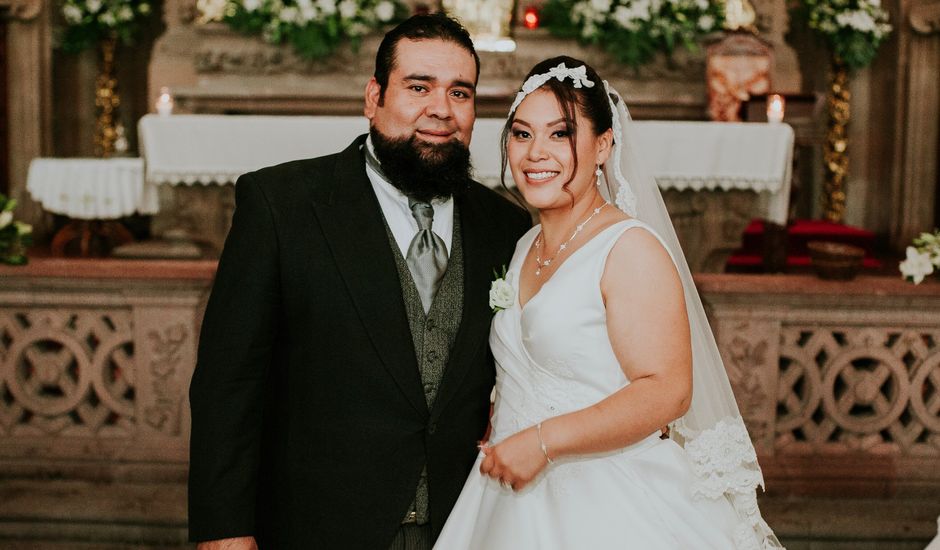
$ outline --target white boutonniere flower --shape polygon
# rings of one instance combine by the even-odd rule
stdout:
[[[491,282],[491,287],[489,293],[489,305],[494,313],[511,307],[515,298],[515,292],[507,276],[506,267],[503,265],[501,277],[494,269],[495,280]]]

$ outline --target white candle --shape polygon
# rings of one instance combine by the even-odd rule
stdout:
[[[783,96],[779,94],[770,94],[767,99],[767,120],[771,123],[781,123],[784,117],[785,105],[785,100]]]
[[[161,87],[160,94],[155,104],[155,107],[158,114],[162,116],[167,116],[172,114],[174,101],[172,96],[168,87]]]

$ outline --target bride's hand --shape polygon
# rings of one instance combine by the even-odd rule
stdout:
[[[541,449],[536,431],[534,427],[522,431],[492,446],[485,444],[481,445],[481,451],[486,455],[480,466],[481,474],[486,475],[515,491],[520,491],[538,475],[547,464],[547,460]]]

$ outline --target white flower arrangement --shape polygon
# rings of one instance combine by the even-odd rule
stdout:
[[[342,41],[349,40],[354,50],[358,47],[362,36],[405,17],[408,9],[398,0],[197,0],[199,15],[196,22],[203,23],[219,21],[244,34],[261,36],[267,42],[277,44],[290,43],[301,57],[308,59],[322,58],[331,54]]]
[[[543,11],[546,25],[552,33],[562,37],[578,39],[582,42],[604,46],[616,60],[635,67],[648,63],[659,51],[669,55],[678,47],[682,46],[691,51],[697,50],[697,43],[706,35],[720,29],[724,20],[723,3],[718,0],[549,0]]]
[[[124,43],[131,43],[140,21],[152,14],[151,4],[146,1],[134,0],[63,0],[60,10],[65,26],[61,39],[61,48],[71,52],[79,52],[98,43],[103,39],[113,37],[119,39]]]
[[[906,259],[899,264],[899,268],[904,278],[916,284],[920,284],[926,276],[930,275],[936,270],[940,270],[940,230],[935,230],[934,233],[923,233],[913,241],[913,246],[906,247]]]
[[[515,291],[507,275],[505,265],[502,270],[502,276],[498,275],[494,269],[494,281],[492,281],[489,293],[489,305],[494,313],[511,308],[515,299]]]
[[[803,13],[809,27],[825,38],[836,57],[852,69],[858,69],[869,65],[874,58],[881,43],[890,33],[892,28],[888,21],[888,12],[882,8],[880,0],[801,0],[799,11]]]

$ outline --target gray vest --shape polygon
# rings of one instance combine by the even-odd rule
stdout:
[[[424,393],[429,409],[433,406],[462,317],[464,276],[461,231],[458,213],[455,204],[451,248],[446,270],[440,286],[426,316],[419,295],[405,259],[386,223],[386,227],[397,266]],[[430,518],[426,467],[419,480],[414,503],[408,512],[416,514],[417,523],[424,525]]]

